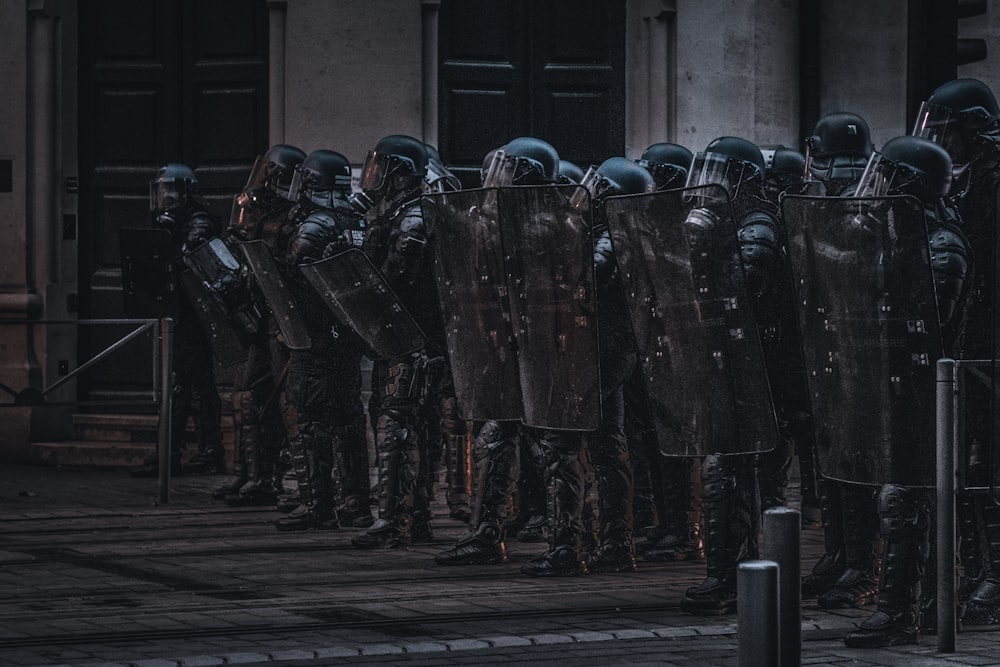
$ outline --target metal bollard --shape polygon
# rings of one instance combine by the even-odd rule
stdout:
[[[956,539],[955,498],[956,487],[955,470],[955,457],[956,443],[954,434],[956,389],[956,362],[951,359],[940,359],[937,364],[936,405],[937,418],[936,429],[936,490],[937,604],[937,651],[943,653],[953,653],[956,649],[956,583],[955,550]]]
[[[779,666],[779,624],[778,579],[779,567],[776,562],[764,560],[750,560],[739,564],[737,578],[739,667]]]
[[[778,581],[780,652],[780,667],[798,667],[801,663],[801,552],[800,545],[801,517],[799,511],[784,507],[777,507],[765,511],[763,518],[764,547],[763,558],[777,563],[779,568]]]
[[[159,327],[160,341],[160,382],[160,406],[158,426],[158,503],[165,504],[169,502],[170,465],[172,433],[171,417],[173,400],[173,349],[174,321],[170,318],[161,318]]]

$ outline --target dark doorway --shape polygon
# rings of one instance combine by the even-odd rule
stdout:
[[[625,151],[625,2],[549,0],[442,0],[440,13],[439,74],[439,151],[468,187],[479,186],[479,168],[486,153],[518,136],[534,136],[550,142],[562,157],[586,168]]]
[[[80,10],[79,68],[80,84],[80,318],[108,318],[123,317],[118,236],[122,227],[149,226],[148,184],[160,165],[177,161],[192,167],[214,212],[227,222],[233,195],[242,187],[256,156],[267,149],[267,9],[265,0],[93,0]],[[81,400],[115,400],[128,397],[148,374],[144,351],[136,350],[137,359],[96,366],[81,385]],[[108,343],[105,336],[81,330],[80,357],[85,360]]]

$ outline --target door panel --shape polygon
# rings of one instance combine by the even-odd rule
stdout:
[[[453,167],[467,187],[478,185],[479,169],[486,152],[518,136],[536,136],[553,144],[562,157],[585,167],[624,152],[624,43],[625,3],[619,2],[543,0],[498,3],[487,0],[443,0],[440,13],[439,74],[439,149],[447,164]]]
[[[129,0],[92,0],[80,14],[80,257],[80,318],[114,318],[123,316],[118,236],[122,227],[149,226],[148,184],[161,164],[181,162],[194,168],[202,190],[217,215],[227,220],[233,195],[240,189],[256,156],[267,149],[267,12],[265,0],[158,0],[152,3]],[[145,384],[150,366],[148,349],[130,351],[107,368],[101,363],[80,384],[82,401],[127,398]],[[80,359],[88,359],[114,340],[114,335],[93,327],[80,328]]]

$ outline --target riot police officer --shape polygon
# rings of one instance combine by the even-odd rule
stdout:
[[[649,415],[640,407],[646,404],[645,390],[638,368],[625,386],[626,429],[635,477],[634,513],[636,533],[643,533],[644,541],[636,546],[643,560],[654,562],[697,559],[704,555],[700,521],[700,479],[697,460],[661,456]],[[685,186],[693,157],[690,150],[678,144],[660,141],[646,148],[636,162],[647,170],[654,179],[658,192]]]
[[[204,448],[201,457],[210,464],[199,466],[199,472],[223,472],[225,467],[221,428],[221,403],[215,381],[214,362],[210,340],[197,318],[190,296],[182,289],[179,298],[179,309],[174,334],[174,393],[171,417],[172,424],[170,450],[171,475],[182,475],[181,461],[187,420],[194,416],[196,396],[200,404],[199,441]],[[159,169],[155,180],[150,182],[150,206],[154,227],[170,231],[173,247],[172,261],[177,265],[178,273],[184,269],[183,256],[219,234],[220,223],[216,215],[210,214],[208,203],[198,192],[198,181],[192,169],[184,164],[169,163]],[[140,466],[129,472],[136,477],[158,476],[158,458],[155,453]]]
[[[819,477],[815,471],[813,446],[799,446],[804,506],[810,489],[815,489],[820,508],[824,539],[824,553],[801,583],[803,597],[816,597],[819,605],[828,608],[843,608],[869,604],[876,599],[879,571],[880,544],[877,511],[877,488]],[[805,187],[806,192],[829,196],[849,196],[853,194],[872,153],[872,146],[868,124],[860,115],[850,112],[839,111],[824,115],[816,123],[813,134],[807,140],[807,168],[810,178]]]
[[[284,261],[289,280],[312,342],[308,348],[290,350],[286,389],[290,445],[301,505],[275,522],[278,530],[329,529],[369,518],[368,465],[364,412],[361,400],[361,358],[364,347],[353,331],[340,324],[296,267],[322,258],[328,246],[347,248],[360,243],[362,234],[361,218],[347,197],[351,190],[351,170],[349,160],[338,152],[322,149],[311,152],[296,169],[289,195],[298,203],[288,218],[295,224],[288,239]],[[336,506],[338,482],[342,482],[340,508]]]
[[[476,435],[473,445],[477,483],[469,532],[459,538],[453,547],[437,555],[436,562],[445,565],[458,565],[505,562],[506,558],[505,535],[511,527],[507,514],[510,499],[516,492],[515,507],[521,518],[517,523],[519,540],[531,541],[543,538],[547,523],[543,474],[545,463],[538,445],[541,430],[524,426],[517,421],[500,419],[476,422]],[[532,137],[518,137],[501,148],[502,153],[491,152],[484,161],[483,182],[491,187],[518,185],[531,186],[555,184],[559,177],[560,163],[557,152],[548,142]]]
[[[413,540],[428,541],[431,537],[428,485],[422,477],[421,459],[427,455],[428,406],[438,404],[438,387],[444,374],[446,349],[441,314],[434,283],[429,233],[420,209],[420,197],[425,192],[428,154],[424,143],[410,136],[394,134],[382,138],[368,155],[361,176],[362,191],[371,204],[363,249],[384,276],[403,305],[411,314],[426,336],[426,348],[415,353],[375,362],[372,372],[372,399],[370,409],[374,423],[379,467],[378,493],[379,497],[378,518],[366,532],[351,540],[357,548],[391,548],[409,545]]]
[[[236,434],[236,450],[234,458],[235,478],[213,492],[213,496],[233,506],[263,506],[276,504],[282,488],[281,478],[283,466],[279,464],[280,451],[287,436],[280,406],[284,401],[283,384],[288,358],[287,347],[281,344],[276,324],[262,302],[261,308],[266,314],[258,336],[250,342],[247,360],[234,385],[232,396]],[[296,168],[307,156],[298,147],[278,143],[271,147],[256,163],[244,191],[235,197],[227,234],[232,243],[262,240],[274,250],[280,227],[284,222],[293,204],[288,195]]]
[[[779,395],[789,394],[789,376],[795,373],[785,365],[795,368],[788,354],[796,345],[786,337],[793,329],[783,319],[783,253],[774,205],[767,199],[764,187],[765,163],[760,149],[750,141],[736,137],[719,137],[694,159],[687,186],[715,184],[724,186],[732,201],[746,282],[760,334],[763,356],[776,405]],[[760,490],[757,475],[759,467],[764,478],[771,477],[768,492],[780,487],[788,454],[782,437],[772,451],[762,455],[759,462],[751,455],[720,455],[713,453],[703,457],[701,474],[701,508],[705,529],[704,539],[707,576],[702,583],[687,590],[680,608],[691,614],[712,615],[731,613],[736,609],[736,571],[740,561],[758,556],[757,538],[760,522]],[[695,209],[689,219],[693,225],[715,224],[711,216],[705,218]]]
[[[953,163],[953,179],[949,193],[959,209],[964,230],[972,247],[968,306],[964,331],[955,351],[960,359],[995,359],[995,263],[994,253],[998,217],[997,192],[1000,185],[1000,109],[991,89],[978,79],[960,78],[940,85],[920,107],[913,134],[936,142],[948,151]],[[962,621],[968,624],[1000,623],[1000,509],[986,494],[978,491],[964,491],[959,493],[957,510],[963,577],[959,592],[960,599],[967,602]],[[990,390],[969,383],[967,404],[974,407],[966,417],[967,487],[990,486],[989,456],[984,451],[991,441],[991,425],[997,419],[991,404]]]
[[[934,285],[933,291],[940,328],[940,344],[945,355],[951,354],[956,340],[956,326],[964,316],[965,283],[968,269],[969,243],[962,231],[957,213],[945,199],[951,185],[952,162],[947,152],[933,142],[919,137],[895,137],[873,154],[857,191],[860,196],[912,195],[922,202],[927,226],[930,259]],[[918,642],[920,607],[933,608],[933,590],[921,591],[921,578],[934,570],[928,536],[933,504],[933,488],[909,486],[892,483],[881,486],[878,499],[878,512],[884,544],[883,567],[880,580],[877,610],[844,640],[848,646],[866,648]],[[893,448],[908,448],[909,442],[893,442]]]

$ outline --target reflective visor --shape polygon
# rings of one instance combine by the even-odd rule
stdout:
[[[870,158],[867,166],[859,182],[854,196],[861,197],[883,197],[889,195],[893,189],[898,189],[917,178],[917,174],[905,166],[887,159],[876,150]]]
[[[920,106],[911,135],[931,140],[941,146],[947,148],[947,138],[949,134],[958,131],[958,121],[951,109],[924,101]]]
[[[686,187],[692,187],[708,185],[722,185],[731,195],[735,194],[735,190],[743,181],[758,178],[762,180],[763,176],[755,166],[745,162],[720,153],[698,153],[693,160],[691,169],[688,175]]]
[[[183,206],[186,202],[187,198],[187,185],[186,181],[173,179],[163,180],[159,180],[150,181],[150,211],[162,211],[169,210]]]
[[[383,155],[372,149],[368,154],[360,178],[360,185],[362,190],[367,191],[377,191],[382,189],[385,184],[390,172],[390,160],[388,155]]]

